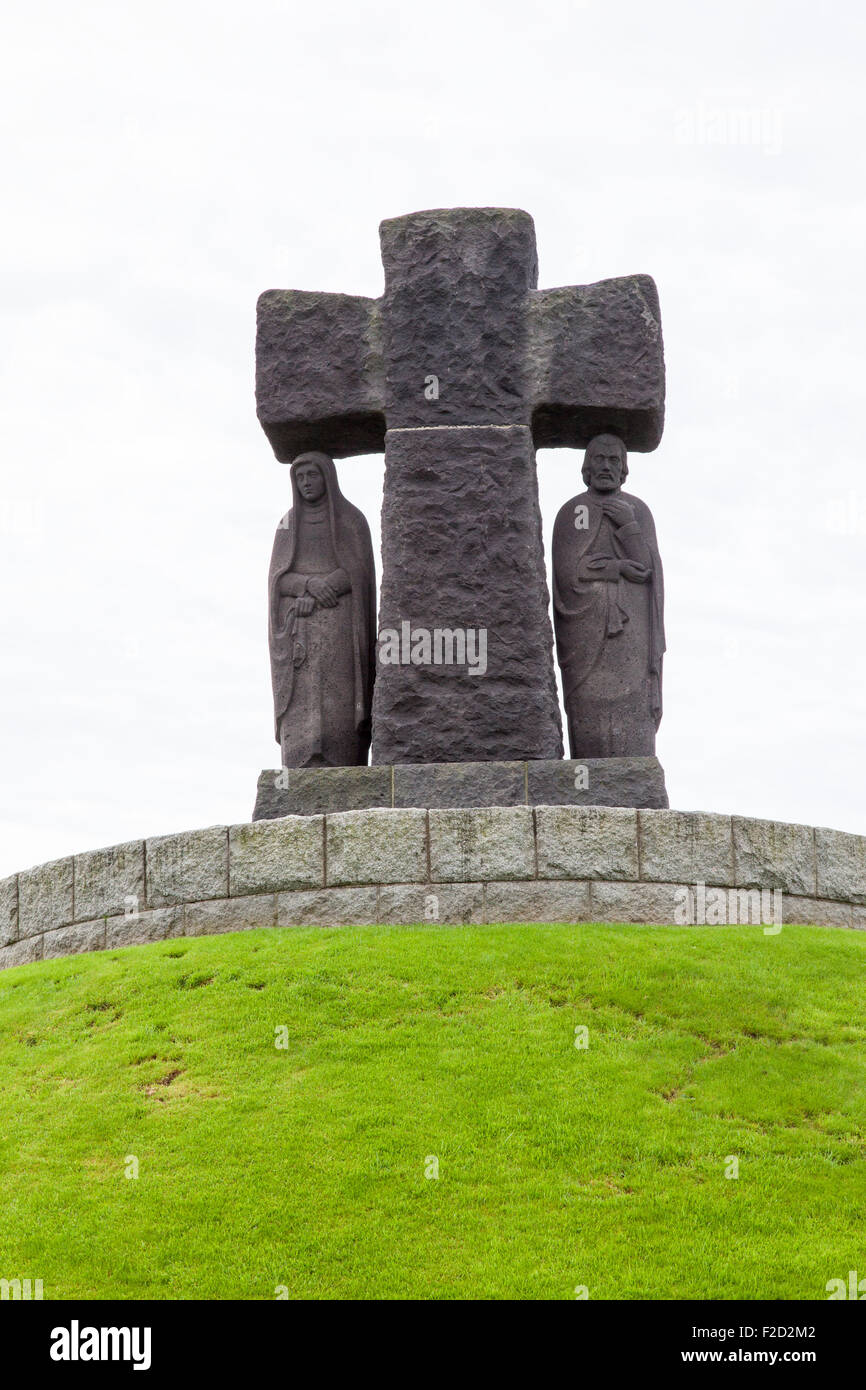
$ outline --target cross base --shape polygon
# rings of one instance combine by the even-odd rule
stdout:
[[[656,757],[621,757],[608,759],[408,764],[263,770],[259,777],[253,820],[274,819],[290,815],[308,815],[383,807],[443,808],[528,805],[592,805],[663,809],[669,807],[663,768]]]

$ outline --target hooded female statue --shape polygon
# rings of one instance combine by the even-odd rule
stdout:
[[[656,734],[662,715],[662,666],[665,647],[663,574],[652,514],[643,501],[620,490],[628,472],[626,446],[618,436],[606,432],[589,441],[581,474],[588,489],[565,504],[557,516],[553,533],[554,621],[572,759],[654,755]]]
[[[300,454],[291,465],[293,506],[276,530],[269,576],[269,640],[276,734],[285,767],[366,765],[368,759],[376,632],[375,565],[367,520],[341,493],[333,460],[322,452]]]

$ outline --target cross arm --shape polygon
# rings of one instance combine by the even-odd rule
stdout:
[[[528,292],[528,391],[531,399],[533,436],[536,447],[585,447],[594,434],[608,427],[620,434],[629,450],[650,452],[660,443],[664,420],[665,374],[658,293],[653,279],[645,274],[607,279],[593,284]]]
[[[317,448],[337,457],[383,451],[385,438],[384,373],[382,354],[380,301],[361,296],[291,290],[268,290],[259,297],[257,311],[256,376],[257,415],[279,461],[289,462],[300,452]]]

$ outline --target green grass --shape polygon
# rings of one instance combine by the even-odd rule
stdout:
[[[296,929],[183,940],[20,967],[0,974],[2,1133],[0,1141],[0,1277],[43,1278],[46,1298],[273,1298],[280,1284],[294,1297],[572,1298],[581,1284],[592,1298],[826,1298],[827,1280],[866,1270],[866,1023],[863,1016],[866,934],[791,926],[768,938],[758,927],[428,927]],[[575,1048],[575,1028],[588,1027],[588,1048]],[[139,1159],[139,1179],[124,1176],[129,1155]],[[739,1178],[725,1178],[726,1159],[739,1160]],[[439,1179],[425,1177],[425,1161],[436,1156]],[[274,1046],[279,1026],[287,1029],[288,1048]]]

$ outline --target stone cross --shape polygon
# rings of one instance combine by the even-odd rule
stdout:
[[[534,225],[527,213],[515,209],[463,208],[418,212],[380,224],[385,287],[381,298],[274,289],[258,299],[257,412],[278,459],[289,463],[299,452],[316,448],[337,457],[385,451],[379,631],[383,638],[373,694],[373,763],[496,761],[557,758],[563,756],[535,465],[536,447],[584,447],[600,429],[616,430],[630,451],[652,451],[661,439],[664,409],[664,365],[657,290],[648,275],[538,291]]]

